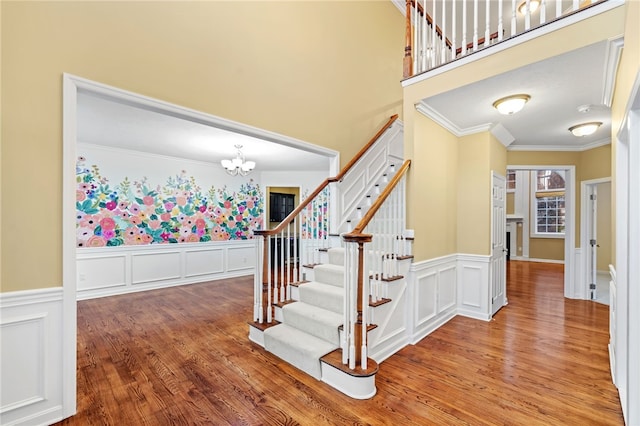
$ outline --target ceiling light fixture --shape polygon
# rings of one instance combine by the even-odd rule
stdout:
[[[589,123],[584,123],[573,126],[568,129],[574,136],[579,137],[587,136],[593,134],[602,124],[602,122],[587,122]]]
[[[233,145],[237,150],[236,157],[230,160],[221,160],[221,164],[228,174],[234,176],[238,175],[245,176],[251,172],[255,168],[256,164],[254,161],[245,161],[245,157],[241,150],[242,145]]]
[[[531,14],[535,12],[539,7],[541,2],[539,1],[541,0],[530,0],[529,3],[529,10]],[[526,0],[519,5],[517,9],[520,14],[525,15],[526,11],[526,4],[527,4]]]
[[[526,103],[530,100],[530,96],[526,94],[518,94],[498,99],[493,103],[493,107],[497,109],[501,114],[508,115],[514,114],[522,109]]]

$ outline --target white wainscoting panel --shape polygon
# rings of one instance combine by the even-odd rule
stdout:
[[[137,285],[157,281],[167,281],[180,278],[181,258],[181,251],[173,251],[167,252],[155,251],[147,253],[134,253],[131,255],[132,265],[132,284]]]
[[[489,265],[490,257],[481,255],[458,254],[458,269],[457,273],[459,282],[458,284],[457,311],[459,315],[488,321],[491,317],[489,299],[490,301],[489,270]]]
[[[411,329],[411,342],[416,343],[455,316],[456,312],[457,273],[456,254],[411,264],[410,272],[410,297],[408,298],[407,309],[411,314],[412,318],[409,322]]]
[[[217,249],[209,249],[186,250],[185,255],[185,276],[190,277],[213,274],[216,274],[224,272],[224,254],[225,250],[221,248]]]
[[[0,293],[0,341],[2,352],[1,360],[0,391],[0,425],[32,425],[49,424],[61,419],[63,410],[62,403],[63,392],[62,377],[62,311],[63,289],[59,288]]]
[[[255,247],[230,247],[227,251],[227,271],[253,271],[255,267]]]
[[[126,286],[126,280],[127,256],[123,254],[118,255],[109,255],[83,258],[77,260],[78,289],[96,289],[122,286]]]
[[[242,240],[204,243],[188,243],[160,245],[89,248],[77,249],[77,299],[84,299],[132,292],[234,277],[253,274],[256,266],[256,240]]]

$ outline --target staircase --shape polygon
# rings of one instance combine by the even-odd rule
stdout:
[[[406,161],[400,166],[402,151],[402,129],[394,116],[337,176],[326,180],[275,229],[256,231],[258,264],[254,293],[254,321],[250,323],[249,338],[288,363],[356,399],[370,398],[376,393],[375,376],[378,370],[378,363],[406,345],[394,328],[406,320],[402,299],[406,293],[405,273],[412,258],[405,233],[404,196],[405,176],[411,162]],[[341,234],[330,234],[329,229],[334,229]],[[370,358],[372,352],[378,359]]]
[[[264,345],[265,349],[319,380],[322,379],[320,358],[340,347],[340,328],[343,324],[344,248],[333,248],[328,250],[328,263],[314,266],[313,270],[314,280],[299,285],[296,291],[292,291],[292,298],[297,301],[276,308],[276,319],[281,319],[282,323],[264,330]]]

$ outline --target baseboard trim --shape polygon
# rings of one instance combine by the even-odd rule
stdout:
[[[564,260],[546,259],[541,258],[519,257],[511,257],[509,260],[534,262],[543,263],[564,264],[565,262]]]

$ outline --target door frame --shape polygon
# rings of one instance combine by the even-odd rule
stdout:
[[[640,263],[636,261],[640,256],[640,223],[637,219],[640,215],[640,170],[637,166],[640,162],[640,72],[637,72],[615,141],[615,176],[613,192],[615,196],[615,219],[616,223],[615,260],[616,294],[615,336],[611,336],[615,349],[615,358],[612,371],[613,381],[618,388],[625,424],[637,424],[640,420],[640,366],[637,361],[640,357],[640,285]]]
[[[508,164],[507,169],[532,171],[541,170],[565,170],[565,226],[564,249],[564,297],[569,298],[580,298],[581,289],[576,278],[576,251],[575,247],[576,227],[576,165],[558,165],[554,164],[538,165],[528,165]],[[527,229],[522,232],[531,232]]]
[[[130,105],[220,128],[291,147],[312,152],[329,158],[329,175],[336,175],[340,169],[340,152],[304,141],[212,115],[76,76],[64,72],[62,76],[63,90],[63,153],[62,164],[63,168],[62,185],[62,258],[63,292],[62,344],[63,362],[61,369],[62,379],[63,419],[75,414],[77,410],[77,379],[76,375],[77,357],[77,309],[76,226],[75,213],[76,193],[76,177],[75,173],[77,156],[77,105],[79,92],[90,93]]]
[[[579,283],[577,285],[581,294],[586,301],[590,299],[589,277],[592,271],[590,269],[589,253],[590,247],[589,242],[589,232],[595,219],[590,213],[589,199],[590,189],[595,188],[600,184],[607,183],[611,183],[611,177],[601,178],[581,181],[581,200],[580,243],[581,261],[578,266],[580,269],[578,276]]]

